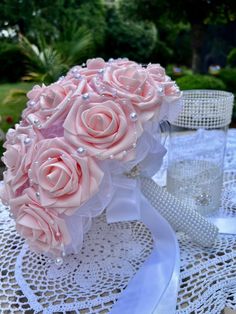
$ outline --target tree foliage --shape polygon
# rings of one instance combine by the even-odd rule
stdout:
[[[114,57],[127,57],[134,60],[138,62],[146,62],[150,57],[155,46],[156,41],[157,37],[157,31],[154,23],[147,21],[139,21],[139,22],[128,19],[125,18],[120,11],[113,7],[108,9],[106,14],[107,18],[107,27],[105,47],[106,47],[105,52],[105,58]]]
[[[137,19],[152,20],[158,25],[164,18],[171,26],[171,21],[175,23],[184,22],[189,24],[191,29],[192,49],[192,67],[195,72],[201,72],[203,68],[202,50],[204,38],[206,33],[206,24],[223,23],[227,23],[236,19],[236,0],[227,0],[223,1],[219,0],[154,0],[151,1],[147,0],[131,0],[126,5],[124,0],[122,2],[129,15]],[[174,26],[170,32],[176,32]],[[161,40],[167,40],[164,36]]]
[[[59,40],[63,37],[68,39],[68,35],[71,36],[71,34],[82,26],[90,32],[95,44],[94,47],[103,45],[105,30],[105,15],[102,0],[92,0],[88,1],[84,0],[56,0],[52,1],[44,0],[2,0],[0,3],[0,30],[10,27],[14,28],[18,32],[28,38],[33,42],[37,39],[38,33],[43,34],[47,42]]]

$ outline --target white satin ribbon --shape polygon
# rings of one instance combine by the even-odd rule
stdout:
[[[112,182],[113,184],[114,192],[112,200],[108,206],[107,205],[106,214],[107,221],[108,223],[124,221],[139,220],[140,218],[140,197],[141,193],[138,185],[138,181],[129,178],[124,175],[118,175],[113,178]]]
[[[113,314],[152,314],[164,314],[162,313],[174,314],[176,309],[176,303],[178,288],[179,269],[180,265],[179,258],[179,249],[177,240],[174,232],[166,220],[155,210],[141,193],[139,189],[135,190],[141,196],[140,205],[140,220],[148,227],[152,234],[154,242],[154,247],[153,251],[149,257],[130,282],[127,287],[123,292],[117,302],[113,307],[110,313]],[[128,203],[122,205],[125,210],[129,205]]]
[[[211,217],[207,219],[219,229],[219,233],[226,234],[236,234],[236,217]]]

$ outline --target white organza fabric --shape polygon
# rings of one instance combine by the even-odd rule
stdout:
[[[1,273],[0,286],[0,309],[2,314],[61,313],[70,314],[74,313],[87,314],[108,313],[128,283],[152,251],[153,244],[150,232],[139,222],[127,222],[107,224],[104,216],[95,219],[91,229],[86,235],[84,245],[81,254],[77,256],[73,255],[69,256],[61,266],[56,266],[52,260],[30,252],[16,233],[12,222],[5,207],[0,206],[0,269]],[[236,236],[230,235],[219,235],[213,248],[203,248],[191,243],[190,239],[182,234],[177,234],[180,243],[181,261],[180,286],[176,313],[180,314],[201,313],[219,314],[224,307],[236,308]],[[221,213],[230,217],[236,215],[236,130],[230,130],[228,138],[228,146],[226,154],[224,192]],[[166,162],[154,179],[164,184]]]

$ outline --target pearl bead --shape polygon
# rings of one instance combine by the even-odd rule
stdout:
[[[32,107],[36,105],[36,102],[34,100],[30,100],[28,103],[28,105]]]
[[[79,79],[81,78],[81,74],[77,72],[74,73],[74,78]]]
[[[59,231],[58,233],[57,231],[56,236],[59,237],[60,235]]]
[[[104,69],[99,69],[98,73],[101,74],[105,73],[104,72]]]
[[[109,63],[110,61],[110,63],[114,61],[113,57],[112,59],[111,57],[108,61]]]
[[[114,155],[112,153],[109,157],[110,159],[114,159]]]
[[[137,114],[136,112],[132,112],[130,115],[130,119],[133,121],[137,121],[137,117],[138,119]]]
[[[40,193],[38,192],[35,193],[37,198],[41,197],[40,196]]]
[[[163,87],[158,87],[158,93],[161,94],[165,91],[164,90]]]
[[[15,217],[14,216],[13,213],[10,213],[9,216],[11,218]]]
[[[82,97],[84,100],[88,100],[89,99],[89,95],[90,94],[86,93],[82,95]]]
[[[63,251],[62,254],[63,257],[67,256],[66,255],[65,251]]]
[[[74,68],[70,71],[73,73],[79,72],[78,71],[78,69],[76,68]]]
[[[63,263],[63,259],[59,257],[57,259],[56,257],[55,263],[57,266],[61,266]]]
[[[30,143],[31,141],[32,140],[28,137],[27,136],[24,140],[24,144],[26,144],[26,145]]]
[[[77,153],[81,155],[84,155],[86,151],[87,150],[83,147],[79,147],[77,150]]]
[[[37,119],[36,118],[33,122],[34,125],[39,128],[41,127],[40,121]]]
[[[134,148],[136,148],[137,144],[135,143],[133,143],[132,146]]]

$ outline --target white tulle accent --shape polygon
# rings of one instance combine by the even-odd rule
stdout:
[[[93,218],[98,216],[107,208],[107,222],[113,222],[135,220],[140,220],[140,190],[137,185],[138,183],[134,180],[129,179],[125,174],[126,172],[131,170],[138,163],[142,174],[147,176],[151,176],[156,173],[161,166],[166,150],[161,142],[161,135],[159,123],[149,122],[145,124],[145,129],[137,144],[136,151],[136,159],[125,164],[116,160],[110,160],[100,161],[100,166],[105,174],[101,184],[97,193],[77,210],[71,217],[65,215],[63,216],[69,229],[72,240],[71,244],[64,248],[65,253],[79,252],[82,246],[84,235],[89,229]],[[126,211],[122,211],[122,208],[126,208]]]

